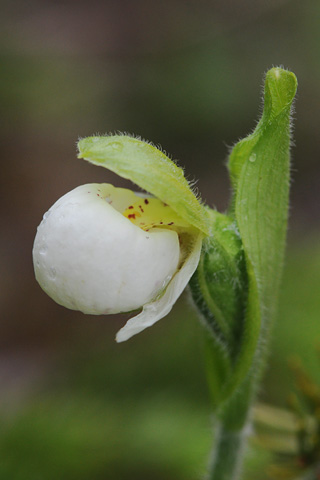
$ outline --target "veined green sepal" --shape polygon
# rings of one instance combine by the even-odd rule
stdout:
[[[233,357],[235,356],[241,332],[241,323],[243,318],[247,292],[244,254],[241,241],[236,223],[233,219],[214,210],[208,209],[212,224],[213,236],[204,239],[200,261],[197,269],[192,279],[192,287],[194,292],[196,283],[201,294],[201,298],[194,295],[195,300],[200,309],[211,324],[211,328],[215,331],[221,342],[226,345]]]
[[[180,168],[161,151],[151,144],[130,136],[120,135],[113,136],[89,137],[79,141],[78,146],[79,152],[78,157],[86,159],[93,164],[102,166],[114,172],[124,178],[129,179],[143,189],[170,206],[178,215],[190,225],[207,235],[210,233],[210,224],[206,209],[199,201],[184,176],[183,170]]]

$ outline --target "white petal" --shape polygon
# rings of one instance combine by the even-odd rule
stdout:
[[[117,210],[123,211],[132,201],[136,201],[136,195],[129,190],[116,188],[107,184],[88,184],[76,188],[57,201],[46,214],[38,229],[34,244],[33,255],[36,278],[45,292],[58,303],[68,308],[91,314],[99,314],[125,312],[137,309],[157,296],[169,282],[178,267],[180,252],[179,238],[176,232],[165,229],[157,229],[147,232],[134,225]]]
[[[197,267],[199,262],[203,237],[201,234],[197,234],[193,241],[190,252],[179,271],[174,276],[168,285],[163,295],[158,299],[153,302],[144,305],[142,312],[136,316],[128,320],[125,326],[119,330],[116,336],[116,341],[121,342],[125,341],[147,328],[151,326],[169,313],[176,301],[183,291]]]

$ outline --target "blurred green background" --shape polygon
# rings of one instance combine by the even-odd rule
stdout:
[[[264,71],[280,64],[296,73],[299,83],[294,132],[291,208],[288,248],[279,313],[274,332],[272,353],[259,400],[284,407],[293,384],[287,359],[298,355],[310,374],[320,383],[320,372],[316,349],[320,343],[319,317],[320,311],[319,137],[320,93],[320,4],[318,0],[232,0],[96,1],[0,1],[2,26],[0,35],[1,59],[0,94],[2,112],[0,311],[0,424],[0,478],[8,480],[128,480],[196,480],[204,477],[212,438],[209,400],[203,371],[202,332],[185,294],[167,318],[123,345],[114,344],[114,335],[126,317],[100,318],[62,309],[46,296],[34,280],[31,255],[34,234],[43,214],[60,196],[81,183],[110,182],[123,187],[131,184],[106,171],[76,159],[76,139],[96,133],[122,131],[134,133],[159,144],[185,167],[189,179],[198,179],[197,186],[204,201],[222,211],[227,207],[230,189],[225,164],[230,146],[253,129],[261,109],[261,88]],[[254,480],[274,478],[260,466],[272,461],[265,451],[252,462],[245,478]]]

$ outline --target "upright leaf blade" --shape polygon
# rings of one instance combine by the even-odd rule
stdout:
[[[102,166],[114,172],[124,178],[129,179],[140,187],[166,203],[181,217],[191,225],[208,235],[210,231],[209,219],[206,210],[196,197],[185,178],[182,170],[161,151],[149,143],[124,135],[101,137],[90,137],[80,140],[78,144],[79,153],[78,157],[83,158],[96,165]]]
[[[277,296],[282,266],[287,227],[288,206],[290,171],[290,110],[296,92],[297,84],[296,78],[293,73],[278,68],[274,68],[266,74],[265,89],[265,106],[264,113],[253,135],[249,137],[243,147],[240,142],[231,155],[229,165],[231,175],[235,178],[235,170],[239,171],[236,176],[234,212],[246,254],[252,264],[262,302],[269,311]]]
[[[258,346],[266,342],[267,333],[275,311],[279,289],[284,253],[287,226],[290,168],[290,113],[297,86],[297,80],[293,73],[279,68],[273,68],[266,74],[264,111],[261,119],[253,133],[234,147],[229,160],[229,168],[234,190],[231,214],[235,217],[243,244],[246,258],[249,286],[247,309],[246,314],[244,339],[234,375],[229,385],[229,389],[242,380],[249,369]]]

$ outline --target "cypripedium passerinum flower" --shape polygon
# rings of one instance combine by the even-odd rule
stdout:
[[[76,188],[59,199],[47,212],[38,228],[33,250],[33,256],[36,278],[45,292],[58,303],[68,308],[91,314],[107,314],[133,311],[142,308],[142,312],[130,319],[117,335],[117,341],[124,341],[156,322],[169,313],[173,305],[188,283],[198,265],[203,237],[208,233],[208,220],[206,211],[191,190],[181,170],[162,152],[150,144],[131,137],[118,135],[107,137],[92,137],[79,141],[79,156],[114,171],[125,178],[129,178],[149,193],[144,194],[106,184],[87,184]]]
[[[210,477],[216,480],[238,479],[245,444],[250,425],[250,409],[264,365],[269,334],[275,312],[286,237],[290,175],[290,118],[298,81],[293,73],[277,67],[268,71],[265,78],[263,114],[253,133],[236,144],[230,154],[228,165],[232,187],[232,198],[226,215],[205,207],[197,199],[180,169],[165,154],[146,142],[126,136],[92,137],[79,141],[79,157],[106,168],[138,185],[147,194],[139,194],[106,184],[89,184],[77,188],[60,199],[48,212],[38,229],[33,251],[36,276],[43,289],[58,303],[87,313],[102,314],[143,309],[118,332],[117,341],[123,341],[159,320],[167,314],[189,281],[193,300],[206,328],[206,359],[212,404],[216,417],[215,447],[211,456]]]

